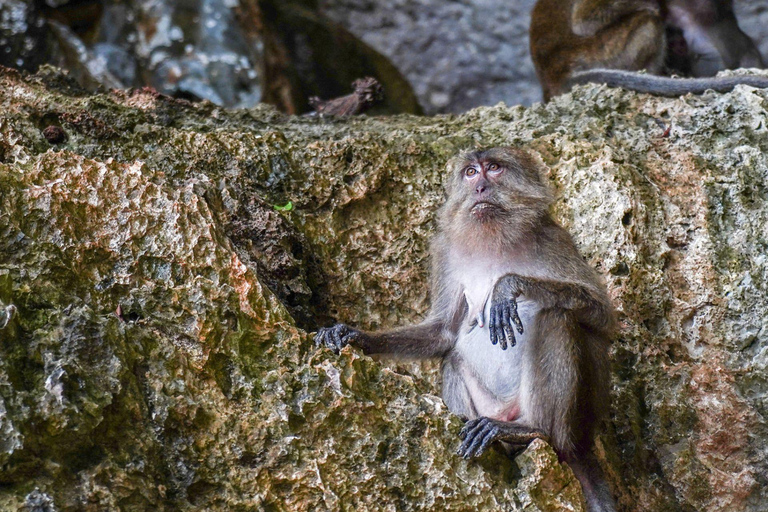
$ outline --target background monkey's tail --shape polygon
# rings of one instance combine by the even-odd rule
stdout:
[[[616,512],[616,506],[609,487],[605,479],[599,464],[595,457],[590,453],[583,456],[565,459],[581,484],[586,499],[588,512]]]
[[[768,88],[768,77],[762,76],[726,76],[702,78],[679,78],[651,75],[630,71],[597,68],[574,73],[568,81],[569,86],[588,83],[602,83],[612,87],[618,87],[638,92],[646,93],[663,96],[675,97],[689,93],[701,94],[710,89],[719,92],[727,92],[731,90],[737,85],[743,84],[758,88]]]

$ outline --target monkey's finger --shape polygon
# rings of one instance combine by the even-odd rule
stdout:
[[[512,299],[510,305],[511,310],[510,315],[510,319],[514,324],[517,329],[520,334],[524,333],[523,325],[519,316],[517,302],[515,299]],[[509,323],[511,327],[513,324]]]
[[[327,346],[333,350],[336,351],[338,350],[338,342],[337,340],[338,336],[336,332],[330,332],[328,337],[328,341]]]
[[[495,310],[491,308],[491,314],[490,312],[491,317],[489,325],[490,337],[492,344],[495,345],[498,343],[498,339],[496,327],[494,322],[495,320]]]
[[[523,334],[524,330],[522,322],[520,318],[516,315],[514,318],[514,322],[519,334]]]
[[[505,325],[503,328],[503,331],[505,339],[505,344],[501,345],[504,350],[506,344],[513,348],[516,344],[516,338],[515,340],[514,332],[509,326]]]
[[[464,456],[466,458],[475,457],[481,455],[488,443],[492,441],[495,434],[495,426],[489,423],[485,423],[482,429],[475,434],[471,439],[471,442],[465,451]]]
[[[479,437],[467,437],[462,443],[457,451],[457,455],[469,460],[471,451],[474,449],[474,445],[477,441]]]
[[[502,323],[503,327],[503,333],[506,343],[511,347],[515,346],[516,342],[513,331],[509,326],[512,326],[512,322],[511,315],[517,314],[509,302],[507,303],[503,309],[503,319]],[[502,348],[506,348],[504,345]],[[514,301],[511,302],[514,304]]]
[[[317,346],[331,347],[331,341],[329,338],[330,330],[327,328],[321,328],[315,337],[315,342]]]
[[[456,454],[461,457],[466,458],[466,452],[468,448],[468,442],[469,441],[465,440],[460,445],[456,451]]]
[[[485,432],[483,437],[480,440],[478,445],[475,449],[470,455],[472,457],[477,457],[483,454],[494,441],[495,441],[498,434],[498,428],[495,426],[493,426]]]
[[[464,425],[460,431],[459,436],[462,439],[464,439],[469,431],[475,428],[480,419],[475,419],[471,420],[468,420]]]
[[[342,341],[341,334],[341,330],[339,329],[335,329],[332,331],[332,335],[334,347],[336,351],[339,351],[344,345]]]
[[[474,437],[470,435],[466,435],[457,450],[456,454],[464,458],[468,458],[468,452]]]
[[[522,322],[516,310],[515,310],[513,314],[511,315],[511,319],[510,326],[514,325],[519,333],[522,334],[524,333],[524,330]]]
[[[465,425],[466,430],[464,433],[462,447],[466,454],[466,449],[471,443],[485,427],[486,423],[486,418],[483,417],[472,421]]]
[[[507,339],[506,327],[497,327],[497,335],[500,342],[500,345],[502,350],[506,350],[508,346]]]
[[[493,326],[491,328],[490,326],[490,331],[491,341],[493,345],[497,345],[501,340],[501,337],[498,328],[497,328]]]
[[[496,337],[502,350],[506,350],[507,348],[507,342],[505,336],[504,337],[503,327],[499,326],[495,328],[496,336]]]

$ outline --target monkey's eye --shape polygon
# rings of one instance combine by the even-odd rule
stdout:
[[[464,171],[465,176],[470,177],[471,177],[477,174],[479,172],[473,167],[466,167]]]
[[[490,163],[487,168],[489,172],[493,172],[497,173],[501,171],[499,164],[495,163]]]

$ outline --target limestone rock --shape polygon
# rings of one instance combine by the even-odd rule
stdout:
[[[585,258],[605,276],[622,324],[613,348],[613,412],[597,449],[623,510],[761,510],[768,497],[767,430],[768,362],[766,264],[768,93],[740,86],[731,94],[662,99],[589,85],[543,106],[479,108],[459,117],[288,118],[267,107],[236,111],[171,99],[146,90],[82,96],[50,73],[30,78],[5,69],[0,73],[0,438],[0,510],[41,510],[584,510],[576,481],[545,443],[536,442],[513,462],[495,451],[469,463],[454,455],[460,423],[441,402],[433,364],[416,367],[373,360],[349,348],[337,356],[314,347],[309,330],[337,319],[370,329],[415,321],[428,309],[427,250],[447,158],[462,149],[503,144],[524,145],[537,156],[556,195],[555,215],[572,232]],[[52,146],[41,132],[58,125],[68,137]]]

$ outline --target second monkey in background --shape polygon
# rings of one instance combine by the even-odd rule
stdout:
[[[682,79],[656,75],[685,73],[697,77],[710,76],[723,69],[742,67],[763,67],[763,62],[752,40],[739,28],[733,10],[732,0],[538,0],[532,13],[530,32],[531,53],[542,88],[544,101],[568,91],[573,85],[588,82],[601,83],[653,94],[675,96],[687,93],[701,93],[708,89],[726,91],[741,83],[763,88],[768,86],[768,77],[725,77]],[[645,69],[650,75],[636,73]]]

